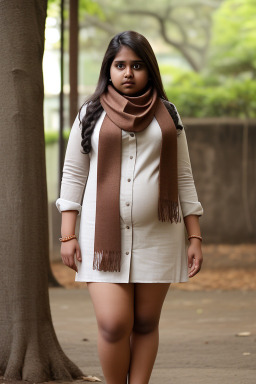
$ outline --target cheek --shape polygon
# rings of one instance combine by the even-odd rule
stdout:
[[[112,78],[113,74],[113,68],[111,66],[110,71],[110,78]]]
[[[142,83],[147,84],[149,80],[149,77],[147,73],[144,73],[141,77],[141,81]]]
[[[113,83],[116,81],[119,81],[121,74],[122,73],[114,68],[111,69],[110,67],[110,77]]]

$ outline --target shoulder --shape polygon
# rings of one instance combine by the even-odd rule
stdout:
[[[184,127],[177,109],[175,105],[169,101],[164,99],[161,99],[166,108],[171,116],[175,124],[176,128],[182,130]]]
[[[81,107],[79,111],[79,122],[84,124],[85,120],[87,125],[89,121],[95,123],[99,118],[103,111],[103,108],[100,102],[100,101],[99,97],[95,100],[88,99]]]
[[[79,121],[81,122],[86,114],[87,106],[88,108],[88,103],[84,103],[80,108],[78,115]]]

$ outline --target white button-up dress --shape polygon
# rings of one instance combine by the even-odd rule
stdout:
[[[155,118],[144,131],[137,133],[122,132],[122,154],[120,194],[121,248],[121,272],[106,272],[93,270],[97,180],[97,161],[99,137],[100,130],[105,116],[104,110],[96,125],[92,137],[92,149],[90,154],[83,154],[81,144],[81,131],[78,116],[74,122],[70,135],[65,158],[60,197],[56,203],[58,211],[73,210],[78,210],[81,215],[79,242],[81,248],[82,262],[77,262],[78,270],[75,281],[96,282],[127,283],[169,283],[184,282],[188,280],[187,250],[183,217],[191,214],[196,215],[202,215],[203,209],[198,199],[192,174],[186,138],[184,130],[177,130],[178,154],[178,185],[181,219],[180,223],[160,222],[158,218],[159,167],[162,135],[160,126]],[[83,106],[81,118],[87,109]]]

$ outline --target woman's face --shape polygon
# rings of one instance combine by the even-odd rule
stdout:
[[[146,65],[136,53],[127,46],[122,46],[120,50],[115,57],[110,68],[110,75],[112,83],[117,90],[122,94],[127,96],[131,96],[135,95],[139,93],[147,86],[149,79],[148,71]]]

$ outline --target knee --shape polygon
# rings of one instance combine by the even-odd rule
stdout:
[[[123,321],[103,321],[98,324],[99,330],[99,332],[102,338],[106,341],[110,343],[114,343],[119,341],[126,337],[129,337],[131,333],[132,327],[129,322]]]
[[[143,334],[148,334],[158,330],[159,320],[159,319],[152,318],[148,318],[141,316],[143,317],[139,317],[135,318],[133,328],[133,332]]]

